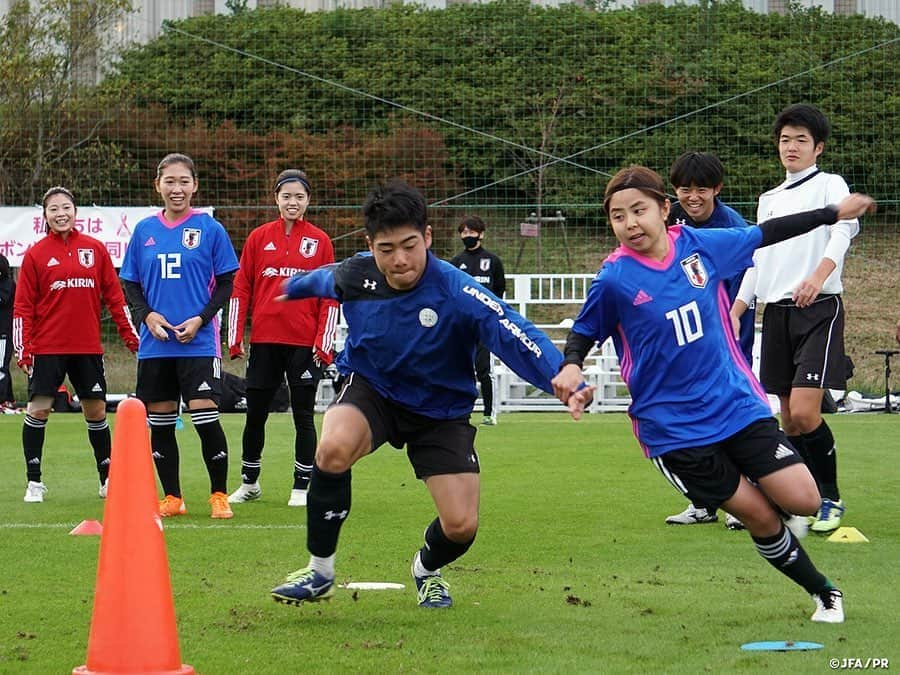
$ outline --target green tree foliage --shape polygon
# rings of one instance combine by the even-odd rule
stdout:
[[[34,203],[50,180],[78,188],[81,184],[78,177],[90,172],[93,191],[112,190],[122,152],[115,144],[99,141],[99,132],[114,114],[112,102],[118,98],[112,85],[101,92],[95,88],[101,62],[106,58],[111,30],[131,8],[130,0],[15,0],[0,23],[0,203]]]
[[[831,113],[836,131],[827,161],[854,177],[854,188],[895,194],[899,176],[893,148],[897,119],[897,44],[844,58],[898,37],[898,26],[887,22],[793,8],[787,15],[752,13],[734,1],[665,7],[653,4],[626,10],[601,11],[570,5],[544,9],[519,0],[455,6],[440,11],[407,6],[311,13],[284,8],[242,12],[233,16],[201,17],[173,24],[162,38],[125,56],[119,74],[135,95],[135,105],[163,105],[172,118],[216,126],[227,120],[256,133],[303,131],[309,134],[384,133],[400,120],[414,120],[443,137],[449,168],[469,190],[494,185],[477,193],[476,202],[535,205],[539,191],[547,204],[597,204],[606,175],[631,162],[646,163],[664,172],[676,155],[690,146],[719,152],[728,169],[727,195],[734,201],[748,203],[780,177],[768,126],[783,105],[806,99]],[[548,161],[542,152],[572,159],[536,171]],[[843,83],[871,83],[848,90]]]
[[[605,6],[544,8],[519,0],[451,6],[443,11],[393,3],[384,8],[309,13],[282,7],[249,11],[232,2],[230,15],[203,16],[168,24],[162,37],[124,53],[114,75],[95,88],[78,79],[78,65],[102,52],[101,36],[127,8],[125,0],[45,0],[15,3],[0,27],[0,203],[30,203],[51,182],[65,182],[92,202],[155,203],[150,177],[160,156],[173,149],[193,149],[204,172],[202,199],[216,205],[254,205],[265,199],[274,173],[288,165],[301,165],[316,177],[318,204],[356,208],[373,181],[395,172],[409,176],[450,209],[467,205],[514,207],[524,211],[565,209],[571,223],[595,221],[606,176],[627,163],[642,162],[664,173],[674,157],[689,147],[716,151],[727,167],[725,198],[752,216],[756,195],[780,179],[769,127],[778,109],[801,99],[818,104],[831,115],[835,130],[822,165],[848,176],[853,187],[892,199],[900,186],[895,137],[898,126],[898,27],[888,22],[794,8],[786,15],[750,13],[735,0],[669,7],[653,4],[613,12]]]

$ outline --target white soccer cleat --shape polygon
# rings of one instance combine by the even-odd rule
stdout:
[[[816,610],[810,619],[815,622],[834,623],[844,623],[844,613],[842,605],[842,591],[833,588],[811,595],[816,605]]]
[[[44,495],[49,489],[41,482],[28,481],[24,497],[24,501],[30,503],[39,503],[44,501]]]
[[[227,501],[230,503],[243,503],[256,500],[261,497],[261,489],[259,483],[256,482],[251,484],[243,483],[232,493],[228,496]]]
[[[742,530],[746,529],[743,523],[735,516],[731,514],[726,512],[725,525],[727,529],[734,530]]]
[[[698,508],[691,502],[683,512],[669,516],[665,520],[666,524],[687,525],[716,522],[718,518],[715,511],[710,512],[707,508]]]
[[[808,534],[810,527],[808,517],[804,516],[791,515],[787,515],[782,517],[786,527],[788,528],[797,539],[802,539]]]
[[[288,502],[288,506],[295,507],[303,507],[307,506],[307,498],[308,490],[304,489],[292,489],[290,498]]]
[[[98,494],[101,499],[106,499],[108,491],[108,478],[99,486]]]

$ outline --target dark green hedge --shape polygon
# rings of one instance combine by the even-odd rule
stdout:
[[[541,163],[537,154],[483,135],[487,134],[533,148],[538,146],[551,118],[555,122],[547,149],[560,157],[596,147],[572,160],[601,172],[611,172],[629,162],[642,162],[664,171],[675,156],[690,147],[717,151],[727,166],[728,199],[749,204],[781,175],[770,138],[771,119],[784,104],[804,100],[816,103],[831,116],[836,131],[823,163],[846,175],[856,188],[894,197],[900,180],[895,137],[900,114],[897,41],[900,31],[895,24],[858,17],[836,17],[817,10],[797,10],[785,16],[751,13],[736,2],[711,2],[704,6],[644,6],[630,10],[599,11],[568,5],[547,10],[518,0],[429,10],[408,6],[312,13],[283,8],[193,19],[173,24],[163,37],[126,55],[119,70],[138,106],[163,105],[172,119],[187,122],[200,118],[212,127],[229,120],[245,131],[262,134],[277,130],[327,135],[350,127],[371,134],[382,134],[400,117],[415,120],[442,134],[448,167],[465,189],[475,188]],[[605,176],[559,162],[545,172],[544,203],[595,204]],[[476,201],[488,203],[534,203],[534,173],[478,193]],[[464,129],[396,107],[402,106],[469,127]]]

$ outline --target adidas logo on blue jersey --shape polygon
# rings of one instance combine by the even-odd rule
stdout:
[[[638,291],[633,301],[633,306],[636,306],[650,302],[654,299],[642,289]]]

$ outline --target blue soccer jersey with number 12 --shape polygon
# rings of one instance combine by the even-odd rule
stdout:
[[[752,254],[762,240],[759,227],[702,230],[674,225],[668,230],[669,252],[665,260],[656,261],[620,246],[604,261],[572,330],[601,343],[612,336],[623,376],[633,400],[629,410],[636,436],[649,458],[677,449],[708,445],[727,438],[756,420],[772,416],[767,398],[736,344],[728,313],[731,305],[723,282],[752,264]]]
[[[192,211],[176,224],[165,221],[161,212],[142,220],[136,225],[126,251],[120,273],[120,279],[140,283],[150,308],[164,316],[170,324],[176,325],[199,314],[208,303],[215,289],[215,276],[238,270],[239,263],[227,233],[220,223],[204,212]],[[145,323],[140,326],[139,359],[181,357],[221,356],[219,320],[215,318],[199,330],[195,338],[187,344],[180,344],[170,330],[167,342],[151,336]]]

